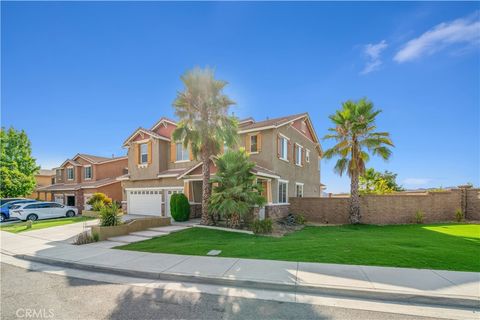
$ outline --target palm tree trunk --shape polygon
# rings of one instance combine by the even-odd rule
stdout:
[[[351,179],[351,192],[350,203],[349,214],[350,222],[353,224],[359,224],[361,220],[360,207],[360,201],[358,187],[359,189],[359,177],[358,173],[353,173]]]
[[[201,157],[203,162],[202,165],[202,175],[203,179],[202,182],[202,207],[201,224],[206,225],[210,225],[211,221],[208,209],[208,205],[211,194],[210,179],[210,163],[209,155],[207,150],[202,150]]]

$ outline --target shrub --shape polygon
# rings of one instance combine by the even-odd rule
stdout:
[[[302,225],[306,223],[306,220],[304,216],[300,214],[298,214],[294,216],[295,218],[295,224]]]
[[[92,205],[92,207],[94,203],[98,201],[102,202],[103,204],[108,206],[108,205],[112,204],[112,199],[108,197],[103,193],[97,192],[99,193],[94,193],[89,199],[87,202],[88,205]]]
[[[33,222],[31,220],[27,220],[25,224],[26,228],[27,229],[31,229],[32,227]]]
[[[464,221],[464,216],[465,218],[464,214],[461,209],[457,209],[455,213],[455,218],[457,222],[461,222]]]
[[[94,204],[90,205],[92,206],[92,210],[95,211],[101,211],[101,209],[105,207],[105,206],[104,202],[103,202],[99,200],[98,200],[92,203]]]
[[[273,224],[271,219],[266,219],[262,220],[254,220],[251,226],[252,231],[256,234],[265,234],[272,233],[273,228]]]
[[[109,206],[104,206],[100,211],[100,225],[103,226],[115,226],[121,224],[121,217],[119,207],[116,203],[113,203]]]
[[[182,193],[176,193],[178,194],[173,194],[170,199],[170,211],[172,216],[175,221],[186,221],[189,219],[190,213],[190,205],[188,201],[188,198]]]
[[[418,224],[422,224],[424,220],[424,212],[420,210],[418,210],[417,212],[416,210],[415,217],[415,222]]]

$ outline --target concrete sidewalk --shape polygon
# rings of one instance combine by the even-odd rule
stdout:
[[[107,246],[102,242],[79,246],[72,245],[64,241],[49,240],[38,237],[30,236],[31,231],[23,234],[13,234],[6,232],[0,232],[2,253],[29,260],[75,268],[147,278],[177,281],[183,281],[265,289],[324,294],[371,299],[475,308],[480,305],[480,273],[398,268],[329,264],[247,259],[148,253],[118,250],[109,248],[114,242]]]

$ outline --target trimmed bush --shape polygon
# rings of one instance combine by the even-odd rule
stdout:
[[[271,219],[266,219],[262,220],[254,220],[251,226],[252,231],[256,234],[267,234],[272,233],[273,228],[273,224]]]
[[[173,194],[170,198],[170,210],[172,218],[176,221],[185,221],[189,220],[190,212],[190,205],[188,201],[188,198],[182,193],[176,193],[178,194]]]
[[[97,192],[99,193],[94,193],[87,202],[88,205],[92,205],[92,207],[94,203],[98,201],[102,202],[103,204],[107,206],[112,204],[112,199],[108,197],[103,193]],[[93,210],[96,211],[98,210]]]
[[[122,223],[121,218],[119,207],[116,203],[113,203],[109,206],[104,206],[100,211],[100,226],[114,226],[118,225]]]

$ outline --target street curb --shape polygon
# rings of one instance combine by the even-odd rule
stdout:
[[[480,305],[480,299],[462,296],[455,297],[442,295],[427,295],[407,293],[399,291],[394,291],[363,289],[358,289],[346,287],[321,286],[290,284],[284,284],[251,280],[243,280],[224,278],[218,278],[180,274],[170,273],[164,273],[134,270],[95,265],[89,265],[71,261],[67,261],[21,254],[7,254],[17,258],[51,265],[91,271],[134,277],[168,281],[197,283],[215,285],[222,285],[264,290],[283,291],[308,294],[325,295],[343,298],[348,298],[372,300],[379,300],[387,302],[395,302],[399,303],[462,308],[478,308]]]

